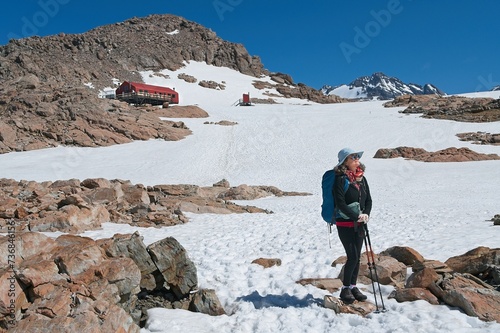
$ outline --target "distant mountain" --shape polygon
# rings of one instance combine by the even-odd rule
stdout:
[[[494,87],[490,90],[493,91],[500,91],[500,85],[498,85]]]
[[[360,77],[356,79],[348,85],[345,84],[333,87],[326,85],[321,88],[321,91],[326,95],[336,95],[343,98],[354,99],[373,99],[388,100],[405,94],[418,95],[430,94],[447,95],[432,84],[426,84],[423,86],[412,83],[405,83],[397,78],[388,76],[381,72],[377,72],[369,76]]]

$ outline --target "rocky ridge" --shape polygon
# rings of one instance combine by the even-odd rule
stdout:
[[[48,181],[40,183],[32,181],[18,181],[10,179],[0,179],[0,230],[7,230],[9,225],[14,225],[16,232],[31,231],[57,231],[74,234],[99,228],[103,222],[123,223],[143,227],[160,227],[186,223],[188,220],[182,212],[226,214],[231,213],[273,213],[254,206],[244,206],[235,204],[230,200],[250,200],[270,196],[284,196],[307,195],[309,193],[286,192],[272,186],[250,186],[243,184],[232,188],[227,181],[223,180],[210,187],[202,187],[188,184],[144,186],[140,184],[133,184],[128,181],[98,179]]]
[[[413,95],[404,95],[396,98],[384,104],[385,107],[407,107],[400,113],[409,114],[422,114],[423,118],[448,119],[457,121],[474,122],[492,122],[500,120],[500,99],[488,98],[472,98],[460,96],[455,96],[443,97],[431,95],[411,96]]]
[[[385,107],[407,107],[399,113],[408,114],[421,114],[424,118],[447,119],[456,121],[471,122],[494,122],[500,120],[500,99],[488,98],[472,98],[460,96],[450,96],[446,97],[432,96],[420,96],[404,95],[384,104]],[[418,152],[417,160],[433,161],[465,161],[487,159],[498,159],[492,154],[478,154],[464,148],[458,150],[454,148],[447,148],[449,149],[433,153],[428,153],[422,150]],[[471,141],[476,144],[481,144],[498,145],[500,142],[500,133],[469,132],[465,133],[456,133],[457,137],[462,141]],[[407,158],[412,158],[416,155],[416,151],[411,152],[405,148],[403,153],[400,147],[387,151],[381,151],[378,157],[393,155],[393,157],[401,156]]]
[[[126,143],[136,140],[163,139],[169,141],[179,140],[192,133],[183,122],[167,120],[160,121],[159,117],[168,116],[166,109],[154,109],[149,112],[116,100],[102,99],[97,98],[94,92],[84,87],[75,87],[61,90],[55,89],[50,89],[51,83],[42,84],[36,76],[29,75],[8,88],[4,87],[0,101],[0,153],[48,148],[62,145],[67,146],[92,147],[107,146]],[[25,84],[27,79],[31,82],[26,89],[16,89],[20,85]]]
[[[333,94],[329,95],[323,94],[320,90],[316,90],[301,83],[297,84],[294,84],[292,77],[289,75],[281,73],[271,73],[271,79],[277,84],[270,84],[270,83],[257,80],[254,81],[254,86],[258,89],[276,89],[281,95],[274,96],[273,94],[267,94],[272,100],[272,97],[279,97],[283,96],[287,98],[298,98],[323,104],[349,102],[350,101]],[[258,103],[260,101],[254,101]]]
[[[153,15],[143,18],[132,18],[123,22],[102,26],[81,34],[62,34],[45,37],[33,37],[10,41],[6,46],[0,47],[1,60],[0,73],[2,80],[9,81],[32,74],[44,81],[54,81],[56,87],[79,86],[91,81],[98,90],[110,85],[115,77],[123,81],[142,81],[138,71],[167,69],[176,70],[183,66],[183,62],[191,60],[205,62],[210,65],[232,68],[245,74],[257,77],[266,72],[259,58],[250,56],[243,45],[225,41],[218,37],[216,33],[196,23],[178,16],[168,15]]]
[[[462,141],[473,141],[471,142],[475,144],[486,145],[488,144],[493,145],[499,145],[500,143],[500,133],[494,134],[482,132],[467,132],[463,133],[458,133],[457,135],[460,139]]]
[[[426,162],[465,162],[470,161],[493,160],[500,160],[500,156],[496,154],[484,154],[475,152],[466,147],[458,148],[453,147],[444,149],[434,152],[429,152],[422,148],[404,147],[398,147],[396,148],[381,148],[375,153],[374,158],[382,158],[382,159],[403,157],[402,158]]]

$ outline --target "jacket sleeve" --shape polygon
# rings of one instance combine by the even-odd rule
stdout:
[[[345,176],[337,176],[334,183],[333,190],[333,194],[335,202],[335,208],[341,211],[350,218],[349,220],[353,221],[357,221],[358,217],[358,214],[354,212],[351,208],[347,206],[346,199],[346,191],[344,191]],[[342,220],[344,219],[339,219]]]
[[[365,199],[363,213],[370,215],[372,207],[372,200],[368,183],[366,179],[367,178],[364,178],[364,182],[366,193],[366,197]]]

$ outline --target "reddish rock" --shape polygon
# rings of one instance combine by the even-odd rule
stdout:
[[[358,279],[359,282],[365,284],[371,284],[373,278],[378,277],[378,283],[386,285],[402,285],[406,279],[406,266],[402,263],[391,257],[378,255],[375,260],[375,267],[370,268],[365,254],[364,253],[361,258]],[[342,268],[338,278],[342,279],[344,271],[344,266]],[[372,261],[371,257],[369,261]],[[374,274],[376,269],[376,275]]]
[[[434,295],[428,289],[415,287],[408,287],[403,289],[397,289],[388,297],[396,299],[399,302],[407,302],[420,300],[424,300],[434,305],[440,305],[438,298]]]
[[[434,269],[426,267],[426,268],[412,274],[408,279],[405,286],[407,288],[428,288],[432,284],[439,280],[439,276]]]
[[[447,119],[459,121],[474,122],[490,122],[500,120],[500,99],[482,97],[478,98],[473,98],[461,96],[413,95],[405,95],[397,97],[391,101],[384,104],[385,107],[404,106],[408,107],[400,113],[422,113],[425,118]]]
[[[100,188],[110,188],[112,185],[110,181],[106,179],[102,178],[89,178],[87,179],[86,179],[81,182],[81,186],[91,189]]]
[[[58,231],[70,233],[77,233],[98,228],[105,222],[125,223],[143,227],[167,226],[185,223],[189,220],[184,216],[183,211],[199,213],[272,213],[259,207],[238,205],[228,200],[234,192],[249,199],[265,196],[308,195],[308,193],[284,192],[272,186],[240,186],[238,190],[218,185],[210,187],[201,187],[193,185],[158,185],[147,187],[122,180],[88,179],[81,182],[77,179],[61,180],[50,182],[18,181],[0,178],[0,227],[8,227],[9,222],[18,231]],[[228,196],[226,201],[219,196]]]
[[[153,111],[156,115],[160,117],[173,118],[205,118],[209,116],[209,114],[198,106],[191,105],[187,106],[174,105],[167,108],[157,109]]]
[[[419,253],[415,250],[409,247],[403,246],[394,246],[383,251],[379,254],[392,257],[406,265],[410,266],[417,262],[424,262],[424,257]]]
[[[210,289],[204,289],[200,290],[193,295],[192,300],[188,309],[193,312],[200,312],[214,316],[224,315],[226,313],[219,300],[214,290]]]
[[[493,154],[484,154],[475,152],[468,148],[457,148],[453,147],[434,152],[428,152],[420,148],[403,147],[393,148],[394,149],[386,148],[382,148],[378,150],[374,156],[374,158],[391,158],[404,157],[402,158],[426,162],[461,162],[470,161],[493,160],[499,160],[500,156]]]
[[[277,258],[259,258],[252,261],[252,264],[257,264],[265,268],[268,268],[274,266],[281,266],[281,259]]]
[[[446,279],[440,284],[443,291],[442,299],[449,305],[459,307],[468,315],[477,317],[485,321],[496,321],[500,324],[500,292],[497,291],[490,287],[485,287],[484,283],[479,283],[465,276],[459,274],[455,274],[452,278]]]
[[[448,259],[445,263],[451,268],[455,271],[461,273],[469,273],[473,275],[477,275],[485,272],[491,267],[495,265],[500,265],[500,248],[493,249],[486,247],[478,247],[474,249],[469,251],[462,255],[452,257]]]
[[[295,282],[304,285],[309,285],[309,284],[321,289],[326,290],[331,293],[338,291],[343,285],[342,281],[340,279],[326,278],[305,278]]]

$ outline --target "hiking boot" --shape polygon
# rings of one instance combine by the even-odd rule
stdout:
[[[367,298],[367,296],[361,293],[361,292],[357,287],[353,287],[351,290],[351,293],[354,298],[358,301],[365,301]]]
[[[350,288],[343,288],[341,291],[340,296],[340,300],[344,302],[346,304],[350,304],[354,302],[355,301],[355,297],[353,295]]]

